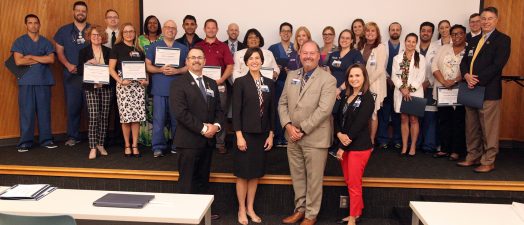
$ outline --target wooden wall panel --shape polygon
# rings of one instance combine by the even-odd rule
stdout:
[[[72,6],[75,0],[18,0],[16,1],[0,1],[0,47],[2,50],[0,53],[0,60],[2,64],[0,70],[0,138],[11,138],[19,136],[18,90],[16,80],[3,64],[4,61],[9,57],[12,44],[16,38],[26,33],[24,22],[25,15],[32,13],[39,16],[41,23],[40,33],[51,41],[58,28],[73,21]],[[119,12],[121,22],[131,22],[136,25],[136,29],[139,29],[139,0],[115,0],[107,1],[87,0],[88,8],[88,22],[95,24],[105,25],[104,21],[105,11],[111,8]],[[53,73],[57,84],[52,88],[52,129],[53,133],[65,133],[66,129],[66,120],[65,103],[63,89],[63,83],[62,66],[56,59],[56,63],[52,66]]]

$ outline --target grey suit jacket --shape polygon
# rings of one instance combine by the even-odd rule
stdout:
[[[302,77],[304,72],[302,68],[288,73],[283,92],[280,98],[278,110],[282,127],[290,122],[295,126],[303,130],[306,134],[297,143],[303,146],[317,148],[328,148],[331,144],[333,133],[333,125],[330,118],[336,98],[336,79],[330,74],[317,66],[301,93],[300,89]],[[299,83],[295,82],[300,79]]]

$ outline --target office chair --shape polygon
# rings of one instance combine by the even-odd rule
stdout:
[[[23,216],[6,214],[0,213],[0,225],[76,225],[75,219],[68,215],[46,216]]]

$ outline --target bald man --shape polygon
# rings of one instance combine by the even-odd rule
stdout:
[[[228,35],[228,40],[224,41],[225,45],[226,43],[230,49],[232,55],[234,55],[235,52],[246,48],[247,46],[243,43],[238,40],[239,32],[239,28],[238,24],[234,23],[232,23],[228,25],[227,33]]]
[[[151,93],[153,96],[153,121],[152,144],[152,149],[154,157],[159,157],[164,156],[165,152],[169,151],[163,129],[167,126],[171,131],[171,139],[174,136],[176,128],[176,120],[169,112],[169,91],[171,82],[177,79],[179,75],[186,73],[187,69],[185,66],[185,59],[188,53],[188,48],[183,44],[175,41],[175,37],[177,33],[177,24],[172,20],[168,20],[163,24],[162,31],[164,39],[151,44],[146,53],[146,69],[151,75],[152,84]],[[170,59],[174,61],[169,64],[162,64],[162,62],[156,62],[158,49],[162,49],[162,51],[179,51],[179,59]],[[174,144],[170,147],[171,152],[175,152],[176,147]]]

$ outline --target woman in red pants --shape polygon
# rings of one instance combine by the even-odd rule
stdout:
[[[347,79],[345,82],[347,88],[343,97],[335,119],[335,132],[338,142],[337,158],[340,160],[345,180],[348,187],[350,199],[350,212],[347,225],[354,225],[357,218],[361,216],[364,207],[362,195],[362,177],[367,163],[372,151],[372,146],[368,122],[373,114],[375,101],[373,94],[369,89],[369,81],[368,74],[364,65],[358,64],[353,64],[347,71]]]

